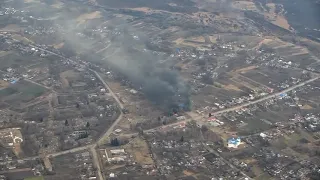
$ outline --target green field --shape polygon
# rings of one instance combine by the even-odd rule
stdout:
[[[4,89],[0,90],[0,98],[5,102],[11,104],[19,103],[23,102],[27,102],[42,95],[46,92],[46,89],[38,85],[26,81],[20,80],[22,81],[19,81],[15,84],[11,85],[8,87]]]
[[[44,180],[44,177],[42,176],[36,176],[38,177],[32,177],[26,178],[23,180]]]
[[[17,90],[13,88],[10,87],[0,90],[0,97],[3,97],[11,95],[17,92]]]
[[[1,65],[0,69],[5,71],[8,67],[15,68],[24,67],[32,64],[44,61],[42,58],[34,56],[28,54],[24,55],[22,55],[15,51],[7,51],[9,52],[5,52],[5,55],[0,57],[0,61]]]

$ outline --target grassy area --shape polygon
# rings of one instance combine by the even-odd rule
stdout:
[[[42,95],[46,92],[46,89],[38,85],[25,81],[22,80],[13,85],[9,85],[11,86],[0,91],[0,98],[4,101],[12,105],[17,103],[18,104],[22,102],[28,102]]]
[[[0,61],[1,65],[0,69],[5,71],[8,67],[15,68],[24,67],[31,64],[43,61],[42,58],[33,56],[28,54],[24,55],[22,55],[15,51],[9,51],[5,53],[5,55],[0,56]]]
[[[29,86],[25,88],[22,88],[21,91],[23,94],[23,95],[27,96],[31,96],[36,97],[40,96],[45,92],[45,88],[42,87],[37,85],[32,84],[32,85]]]
[[[44,180],[44,177],[42,176],[35,176],[37,177],[32,177],[26,178],[23,180]]]
[[[147,143],[142,139],[140,138],[136,138],[130,142],[125,149],[126,149],[126,151],[133,155],[135,158],[136,162],[142,165],[146,164],[147,165],[153,164],[154,163],[152,157],[151,159],[150,154]]]
[[[17,92],[17,90],[13,88],[10,87],[0,90],[0,97],[8,96],[13,94]]]

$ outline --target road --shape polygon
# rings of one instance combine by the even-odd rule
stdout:
[[[260,102],[273,98],[279,97],[280,94],[289,92],[299,87],[303,86],[320,78],[320,77],[316,77],[296,85],[282,91],[275,93],[271,94],[260,99],[255,100],[244,104],[225,109],[211,113],[213,115],[217,115],[233,111],[238,110],[247,106],[259,103]],[[165,129],[169,127],[176,126],[182,123],[186,123],[190,121],[195,120],[199,125],[203,125],[199,122],[205,118],[201,116],[192,112],[188,112],[185,114],[188,114],[191,118],[173,123],[157,127],[142,131],[145,133],[154,132],[160,129]],[[134,136],[139,134],[137,133],[132,133],[128,134],[123,134],[123,136]]]
[[[95,73],[95,74],[98,78],[108,90],[110,94],[111,94],[118,104],[121,109],[120,110],[120,114],[118,118],[115,121],[108,129],[97,141],[91,148],[90,150],[91,150],[93,157],[93,161],[97,170],[98,176],[100,180],[104,180],[104,178],[101,170],[100,163],[96,150],[97,145],[99,145],[102,141],[103,143],[104,138],[109,137],[118,123],[122,120],[123,114],[122,110],[124,107],[124,106],[120,101],[119,99],[111,89],[108,85],[103,79],[96,71],[92,70],[91,71]]]
[[[209,147],[204,143],[202,143],[205,148],[211,153],[220,158],[223,162],[227,164],[233,169],[241,173],[245,178],[251,179],[253,178],[251,178],[245,173],[243,171],[236,167],[231,163],[227,160],[221,156],[220,155],[218,152],[213,149]]]
[[[50,157],[54,157],[70,153],[78,152],[79,151],[86,150],[90,148],[93,157],[93,161],[97,169],[98,179],[103,180],[104,178],[101,170],[99,158],[96,149],[97,145],[103,141],[107,137],[111,134],[116,126],[121,120],[123,116],[122,110],[119,112],[121,113],[116,120],[106,131],[94,144],[81,147],[75,148],[68,150],[50,154],[47,155]],[[318,79],[319,79],[319,75],[318,77],[313,78],[304,82],[293,86],[280,92],[274,93],[259,99],[233,107],[218,111],[212,113],[213,115],[217,115],[228,112],[237,110],[247,106],[255,104],[278,96],[283,93],[286,93]],[[187,113],[192,117],[186,120],[151,129],[143,131],[146,132],[152,132],[160,128],[164,128],[180,124],[180,123],[187,122],[193,120],[199,120],[203,118],[198,115],[191,113]],[[95,70],[91,70],[98,78],[108,90],[113,97],[116,101],[121,109],[123,109],[124,106],[108,85],[99,74]],[[58,54],[36,46],[31,45],[29,46],[34,47],[46,52],[57,56],[64,59],[71,60]],[[233,168],[238,169],[228,162],[229,161],[223,160]],[[220,155],[212,149],[210,149],[210,152]],[[28,158],[31,159],[39,157],[39,156]],[[243,175],[247,177],[244,173]]]
[[[55,92],[52,88],[46,86],[36,82],[26,78],[24,79],[22,80],[24,80],[34,84],[40,86],[44,88],[52,91]]]
[[[115,121],[97,141],[93,144],[75,148],[68,150],[50,154],[47,154],[47,156],[52,157],[54,157],[66,154],[73,153],[89,149],[92,153],[93,159],[93,161],[97,169],[98,179],[103,180],[103,175],[101,170],[99,158],[97,153],[96,150],[97,145],[100,143],[106,138],[110,136],[116,126],[121,120],[123,116],[122,110],[124,106],[120,101],[119,99],[104,80],[103,79],[97,72],[91,69],[90,70],[92,71],[108,90],[109,92],[113,97],[116,101],[120,108],[121,108],[119,117],[115,120]],[[44,49],[40,47],[29,44],[30,47],[36,48],[43,51],[53,55],[55,55],[63,59],[70,60],[72,60],[54,52]],[[35,156],[35,157],[26,158],[23,160],[30,160],[34,159],[39,158],[39,156]],[[43,87],[43,85],[33,82],[35,81],[28,80],[26,80],[39,85]],[[45,87],[49,89],[51,88]]]
[[[212,113],[213,115],[217,115],[228,112],[237,110],[247,106],[255,104],[269,99],[279,97],[280,94],[286,93],[291,91],[295,89],[305,85],[316,80],[320,78],[318,75],[317,77],[313,78],[299,84],[295,85],[291,87],[276,93],[271,94],[262,98],[237,106],[229,108]]]

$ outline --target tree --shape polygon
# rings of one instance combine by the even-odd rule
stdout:
[[[120,144],[117,138],[113,138],[115,139],[111,139],[111,145],[114,146],[119,146]]]
[[[68,126],[69,125],[68,120],[65,120],[65,126]]]
[[[184,142],[184,136],[181,136],[180,141],[180,142]]]
[[[90,127],[90,123],[88,121],[86,124],[86,128],[89,128]]]
[[[207,132],[208,131],[208,127],[204,125],[202,125],[201,130],[203,132]]]

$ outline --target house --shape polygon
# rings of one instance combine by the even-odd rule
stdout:
[[[228,142],[228,148],[239,148],[237,147],[241,144],[241,140],[240,137],[234,138],[236,137],[231,137],[233,138],[228,139],[227,144]]]

